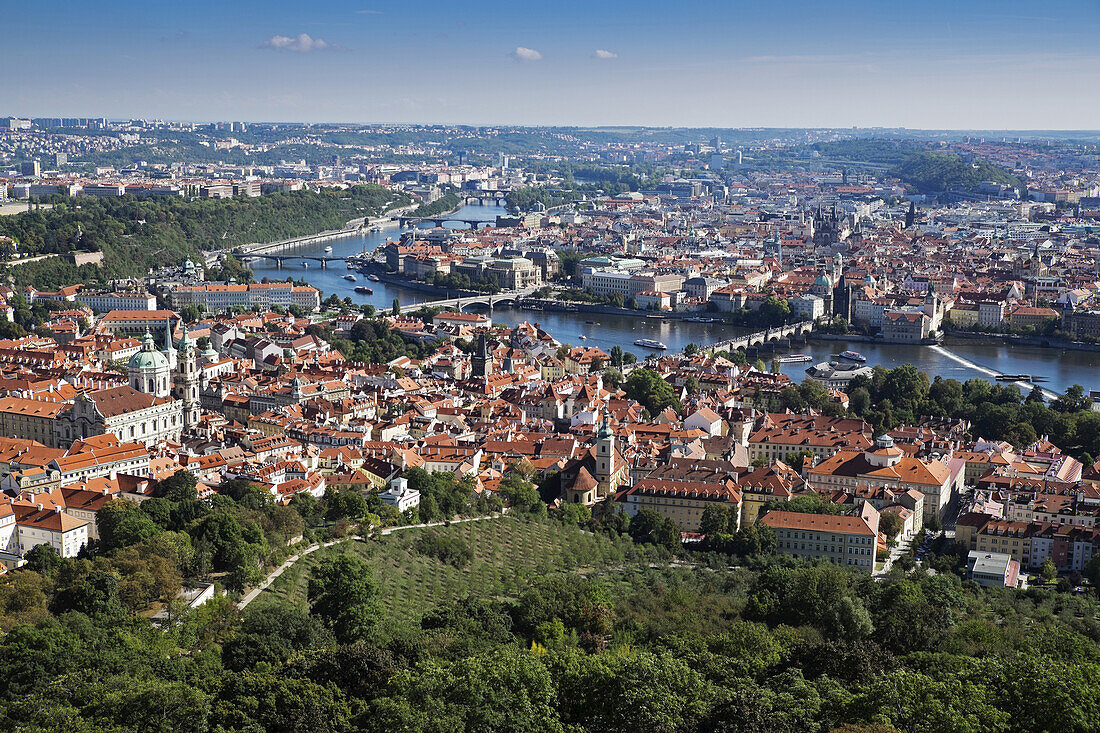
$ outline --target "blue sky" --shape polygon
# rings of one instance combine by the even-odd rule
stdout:
[[[219,2],[0,0],[5,54],[0,77],[0,114],[160,117],[169,119],[524,124],[731,126],[901,126],[931,128],[1098,128],[1100,117],[1100,0],[1030,2],[965,0],[900,3],[761,0],[753,2],[562,0],[554,3],[483,0],[468,2],[363,0],[352,2]]]

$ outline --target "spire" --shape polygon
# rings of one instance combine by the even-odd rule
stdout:
[[[608,414],[606,408],[602,413],[600,425],[597,435],[597,440],[606,440],[613,437],[613,432],[610,423]]]

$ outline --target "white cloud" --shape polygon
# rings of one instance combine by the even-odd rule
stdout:
[[[303,33],[295,37],[276,35],[264,42],[261,46],[281,51],[288,51],[301,53],[340,48],[320,38],[313,38],[307,34]]]
[[[607,50],[601,49],[597,49],[593,54],[595,58],[600,59],[613,59],[618,58],[618,54]]]
[[[515,60],[527,62],[532,61],[538,61],[542,59],[541,53],[534,49],[521,46],[517,46],[511,54]]]

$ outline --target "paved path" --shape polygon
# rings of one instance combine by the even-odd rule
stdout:
[[[378,535],[383,536],[388,535],[394,532],[409,529],[442,526],[452,524],[498,518],[503,515],[500,513],[495,513],[488,515],[475,517],[463,518],[455,520],[434,522],[400,526],[387,528],[379,530]]]
[[[284,563],[274,570],[255,588],[247,593],[238,603],[237,610],[243,610],[265,590],[287,569],[306,556],[323,547],[330,547],[342,542],[363,539],[359,534],[349,537],[311,545],[300,552],[288,558]],[[447,522],[444,521],[411,525],[406,525],[381,529],[378,533],[381,537],[397,531],[418,528],[430,527],[496,518],[501,517],[501,512],[484,516],[459,519]]]
[[[281,565],[266,577],[262,583],[244,596],[238,604],[238,610],[243,610],[280,575],[299,560],[322,547],[329,547],[343,541],[361,539],[360,535],[311,545],[297,554],[291,556]]]

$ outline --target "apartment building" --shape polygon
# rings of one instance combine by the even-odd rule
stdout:
[[[809,452],[818,459],[824,459],[842,450],[861,451],[871,446],[870,426],[862,420],[856,419],[827,417],[822,415],[803,415],[779,413],[769,413],[764,418],[760,427],[750,435],[748,442],[749,460],[754,461],[761,459],[770,462],[777,460],[787,462],[791,456],[804,451]]]
[[[647,478],[639,481],[616,496],[616,500],[631,518],[644,509],[652,509],[662,516],[673,521],[683,532],[698,532],[703,514],[708,505],[719,504],[727,506],[736,525],[733,529],[739,529],[742,497],[733,480],[722,483],[708,483]]]
[[[855,513],[847,515],[816,514],[782,511],[769,511],[758,520],[772,529],[776,536],[777,552],[805,558],[822,558],[841,565],[854,567],[869,573],[873,572],[879,548],[878,529],[880,514],[869,502],[864,502]]]
[[[287,307],[294,305],[313,311],[320,308],[320,291],[310,286],[300,286],[289,283],[256,283],[247,285],[233,284],[209,283],[211,284],[179,286],[168,292],[168,299],[173,308],[179,309],[187,305],[201,305],[209,311],[223,311],[233,307],[251,308],[255,307],[268,308],[275,306]]]
[[[85,289],[83,285],[75,285],[54,292],[38,291],[29,287],[25,292],[25,298],[31,306],[42,301],[71,302],[81,303],[96,312],[125,311],[152,311],[156,309],[156,297],[148,292],[114,292]]]

